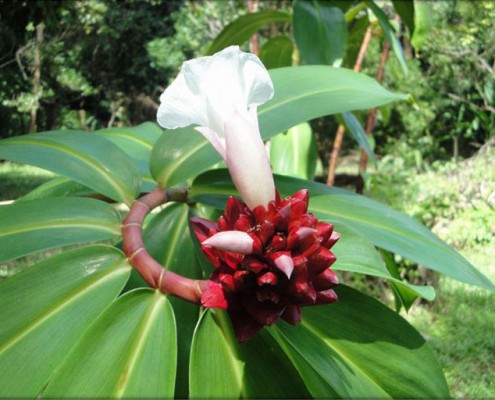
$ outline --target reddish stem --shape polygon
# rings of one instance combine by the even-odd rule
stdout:
[[[150,286],[164,293],[173,295],[193,303],[200,303],[201,298],[203,291],[208,283],[206,280],[193,280],[179,275],[166,269],[150,256],[145,247],[142,238],[142,225],[145,218],[154,208],[169,201],[185,201],[187,197],[187,191],[184,189],[155,189],[154,191],[136,200],[131,207],[130,211],[124,221],[122,226],[123,244],[123,250],[130,263]]]

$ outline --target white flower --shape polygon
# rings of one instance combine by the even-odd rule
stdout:
[[[178,76],[159,98],[161,103],[157,115],[158,124],[166,128],[171,129],[193,125],[198,125],[197,129],[211,143],[227,164],[233,181],[243,200],[251,210],[260,205],[266,208],[270,200],[275,200],[275,189],[269,161],[260,135],[256,111],[257,106],[269,100],[273,95],[273,84],[267,71],[261,62],[255,55],[241,52],[238,46],[231,46],[211,56],[203,57],[185,62]]]

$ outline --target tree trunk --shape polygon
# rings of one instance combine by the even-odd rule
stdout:
[[[258,55],[259,53],[259,48],[258,35],[256,31],[251,37],[250,40],[250,50],[253,54]],[[253,13],[258,11],[258,0],[247,0],[247,10],[249,13]]]
[[[364,182],[363,175],[366,171],[368,158],[366,153],[361,149],[360,156],[360,160],[358,170],[358,175],[356,181],[356,192],[362,195],[364,188]],[[387,41],[385,41],[384,45],[379,62],[378,68],[376,76],[376,81],[380,83],[383,79],[384,70],[385,64],[388,58],[390,50],[390,43]],[[378,109],[374,108],[368,111],[368,115],[365,132],[369,137],[371,135],[375,125],[376,119],[377,110]]]
[[[41,95],[41,61],[40,50],[43,39],[43,35],[44,25],[41,23],[36,26],[36,38],[34,50],[33,82],[33,93],[35,100],[33,107],[30,114],[30,118],[29,132],[33,133],[37,131],[37,117],[39,106],[39,99]]]
[[[326,184],[333,187],[335,180],[335,174],[337,162],[340,152],[342,144],[345,131],[345,127],[343,125],[339,125],[336,133],[333,145],[331,156],[329,161],[329,165]],[[372,27],[373,26],[369,25],[366,31],[356,60],[353,69],[355,72],[359,72],[361,69],[363,60],[370,42],[372,34]]]

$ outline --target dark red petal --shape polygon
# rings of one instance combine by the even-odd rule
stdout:
[[[233,275],[227,274],[221,274],[218,279],[222,286],[222,290],[230,292],[235,291],[236,287],[235,289],[234,279]]]
[[[261,240],[264,245],[267,243],[269,239],[271,239],[274,233],[275,229],[274,225],[273,225],[270,221],[266,220],[261,224],[259,234]]]
[[[233,276],[234,278],[234,284],[237,291],[242,290],[246,285],[246,281],[248,273],[247,271],[236,271]]]
[[[324,291],[317,292],[316,296],[316,300],[315,304],[327,304],[335,302],[339,299],[336,293],[331,289],[328,289]]]
[[[316,304],[315,302],[317,297],[317,293],[315,289],[308,285],[306,290],[305,293],[299,296],[292,298],[293,302],[301,306],[304,306]]]
[[[327,248],[331,248],[339,239],[341,235],[340,234],[340,233],[333,231],[330,237],[326,243],[322,244],[323,246]]]
[[[333,232],[334,226],[331,224],[323,222],[318,222],[317,226],[316,224],[316,229],[320,238],[320,244],[325,245]]]
[[[254,257],[250,256],[246,256],[243,261],[243,265],[250,271],[256,274],[260,273],[263,270],[268,268],[268,265],[262,262],[258,259]]]
[[[220,216],[217,221],[219,231],[228,231],[234,229],[224,216]]]
[[[264,326],[258,322],[249,315],[246,311],[242,310],[228,310],[229,316],[231,320],[234,331],[239,342],[243,343],[250,339],[253,336]]]
[[[269,301],[259,303],[256,299],[248,298],[244,298],[242,301],[242,305],[249,314],[252,317],[259,323],[265,325],[271,326],[276,322],[284,311],[286,306],[277,305]]]
[[[337,275],[331,270],[332,269],[327,268],[319,275],[312,280],[313,286],[319,291],[323,290],[330,289],[339,284]]]
[[[261,222],[266,220],[266,217],[268,213],[266,209],[264,207],[260,205],[261,206],[257,206],[253,211],[252,209],[252,214],[253,214],[257,223],[261,223]]]
[[[258,255],[263,253],[263,244],[259,238],[254,234],[252,233],[248,233],[249,235],[253,240],[253,247],[252,254],[258,254]]]
[[[313,236],[313,240],[308,241],[308,245],[314,243],[315,239],[315,235],[318,231],[314,229],[309,227],[297,227],[299,228],[294,228],[290,230],[287,241],[287,246],[291,249],[300,245],[309,238]]]
[[[203,307],[212,308],[219,308],[226,309],[228,306],[221,284],[215,282],[209,281],[207,287],[203,293],[202,292],[201,303]]]
[[[230,196],[227,201],[224,213],[225,218],[229,225],[231,230],[235,222],[238,219],[244,208],[244,204],[237,198]]]
[[[333,264],[336,260],[335,255],[331,251],[324,247],[320,246],[320,250],[308,258],[308,271],[311,276],[318,275]]]
[[[235,223],[234,226],[234,230],[242,231],[245,232],[249,231],[253,226],[254,224],[252,220],[248,215],[244,214],[243,213]]]
[[[259,302],[262,302],[268,300],[276,304],[278,304],[280,300],[280,296],[277,292],[277,291],[272,288],[264,286],[264,287],[259,288],[256,292],[256,297]]]
[[[272,272],[267,272],[262,275],[258,277],[257,282],[259,286],[268,285],[274,286],[277,285],[278,281],[278,277]]]
[[[287,245],[287,241],[283,236],[276,234],[278,235],[273,236],[272,240],[268,246],[271,250],[272,251],[277,252],[275,251],[285,250]]]
[[[189,219],[196,236],[200,242],[202,242],[215,233],[217,233],[217,224],[209,220],[203,218],[197,217],[193,217]]]
[[[217,251],[210,246],[202,246],[201,250],[205,256],[206,260],[217,268],[221,265],[221,261],[217,254]]]
[[[297,325],[301,320],[302,316],[300,308],[298,305],[289,305],[291,306],[287,306],[284,312],[281,316],[282,319],[293,325]]]

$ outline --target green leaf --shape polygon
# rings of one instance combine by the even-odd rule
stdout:
[[[88,326],[117,296],[128,278],[131,267],[121,252],[115,248],[104,246],[89,246],[60,254],[22,271],[0,283],[0,320],[2,321],[0,331],[0,398],[35,398],[47,383],[54,371]]]
[[[151,256],[166,268],[180,275],[193,279],[203,279],[202,269],[195,255],[194,243],[189,228],[189,219],[191,215],[189,206],[183,203],[170,203],[148,223],[143,233],[143,242]],[[176,319],[177,329],[180,334],[178,338],[177,377],[175,398],[188,398],[188,370],[192,336],[199,317],[199,306],[174,297],[170,297],[169,301],[173,308]]]
[[[18,202],[22,201],[53,197],[85,197],[95,195],[95,191],[88,188],[88,187],[67,178],[59,177],[60,178],[55,178],[39,186],[24,196],[16,200]]]
[[[114,200],[131,204],[140,190],[140,176],[137,166],[129,156],[112,143],[91,132],[73,131],[53,131],[10,138],[0,141],[0,158],[12,161],[29,164],[52,171],[82,184]]]
[[[400,99],[409,99],[408,95],[392,93],[383,88],[373,79],[346,69],[323,66],[304,66],[274,69],[270,71],[275,89],[274,98],[260,107],[258,113],[261,133],[265,140],[308,120],[326,115],[361,109],[376,107]],[[172,130],[166,130],[154,146],[151,157],[151,173],[161,187],[169,187],[187,181],[221,161],[220,157],[209,143],[191,127]]]
[[[341,234],[341,239],[331,248],[338,259],[331,268],[336,271],[345,271],[369,275],[381,278],[387,279],[394,290],[397,289],[408,293],[412,293],[416,298],[419,296],[430,301],[435,298],[435,292],[434,287],[414,285],[403,280],[397,275],[391,273],[375,248],[368,240],[358,233],[342,223],[335,223],[335,230]]]
[[[271,69],[283,67],[287,67],[292,65],[292,56],[294,49],[294,44],[290,38],[286,36],[278,36],[270,39],[262,46],[259,52],[259,58],[267,69]]]
[[[350,112],[346,112],[341,114],[345,125],[348,131],[358,144],[365,152],[372,161],[375,161],[374,153],[367,134],[362,127],[361,124],[354,114]]]
[[[43,394],[45,397],[133,398],[131,397],[173,398],[176,369],[176,330],[173,311],[166,297],[159,292],[148,289],[138,289],[122,296],[116,301],[93,323],[57,370]]]
[[[392,287],[395,300],[396,311],[399,312],[403,306],[407,312],[418,297],[418,293],[411,289],[395,283],[392,283]],[[385,250],[381,250],[380,252],[385,263],[387,269],[393,277],[394,276],[397,280],[402,280],[399,271],[398,266],[395,262],[391,254]]]
[[[430,5],[426,2],[422,1],[414,1],[414,18],[415,28],[414,33],[411,40],[411,43],[416,51],[420,51],[427,38],[432,26]]]
[[[206,55],[211,55],[231,45],[240,45],[249,40],[252,35],[261,28],[268,24],[278,22],[291,22],[291,14],[287,12],[281,11],[265,10],[260,12],[246,14],[240,17],[226,26],[209,46],[205,54]]]
[[[269,331],[285,350],[308,385],[309,389],[313,397],[328,397],[322,391],[324,382],[331,394],[333,390],[342,398],[382,398],[386,397],[401,398],[418,398],[449,397],[449,392],[440,366],[428,345],[419,333],[400,316],[377,301],[356,291],[341,285],[336,290],[339,296],[339,301],[330,305],[304,308],[302,322],[296,328],[281,321]],[[320,378],[313,387],[311,375],[316,375]]]
[[[235,353],[236,346],[234,334],[225,314],[218,310],[205,310],[202,315],[194,334],[191,351],[190,366],[190,381],[189,392],[191,398],[239,398],[242,392],[243,374],[243,363]]]
[[[143,191],[151,191],[156,186],[156,182],[151,178],[149,165],[150,161],[151,151],[155,143],[164,131],[155,123],[147,122],[134,127],[116,128],[103,129],[95,132],[97,134],[112,142],[132,158],[138,166],[142,176],[143,182]]]
[[[226,312],[222,310],[209,309],[204,311],[196,329],[191,353],[190,374],[190,398],[310,398],[303,382],[287,357],[281,350],[275,341],[263,330],[246,343],[240,345],[236,339]]]
[[[274,173],[277,173],[307,179],[314,179],[317,164],[318,154],[314,137],[311,127],[307,122],[296,126],[290,129],[286,132],[275,136],[270,140],[270,163]]]
[[[121,219],[119,214],[111,205],[94,199],[72,198],[47,198],[43,199],[26,201],[0,207],[0,219],[2,223],[0,227],[0,263],[11,259],[38,251],[70,244],[111,239],[120,234]]]
[[[491,290],[495,290],[495,285],[463,257],[424,226],[410,217],[375,201],[348,191],[314,182],[307,181],[289,177],[275,176],[276,185],[282,196],[288,196],[301,189],[306,188],[310,193],[310,210],[319,218],[328,222],[336,223],[340,222],[357,231],[375,245],[403,256],[423,265],[460,281],[482,287]],[[226,170],[217,170],[204,173],[194,181],[190,194],[191,199],[221,208],[225,206],[226,196],[236,193]]]
[[[201,172],[206,170],[220,161],[220,157],[206,139],[198,132],[191,127],[186,127],[173,130],[165,130],[164,134],[159,138],[153,149],[151,156],[150,167],[153,178],[158,182],[160,187],[170,187],[186,181]]]
[[[377,18],[380,24],[387,39],[390,43],[393,50],[402,68],[403,72],[407,75],[408,71],[407,62],[401,45],[399,40],[395,37],[395,33],[394,29],[390,23],[388,18],[381,8],[378,7],[374,2],[370,0],[366,0],[367,5],[373,12],[373,13]]]
[[[403,94],[389,92],[373,79],[363,74],[360,74],[348,69],[314,65],[310,66],[292,67],[281,68],[269,71],[275,87],[274,97],[268,102],[260,106],[258,113],[261,133],[265,139],[284,131],[300,123],[319,117],[349,111],[373,108],[397,100],[407,100],[411,96]]]
[[[415,1],[407,0],[392,0],[393,5],[395,10],[408,29],[410,38],[413,36],[415,28],[414,18],[415,10]]]
[[[294,37],[301,55],[306,64],[314,64],[331,65],[337,67],[341,65],[344,57],[347,37],[347,27],[344,14],[340,8],[328,3],[321,1],[305,1],[297,0],[293,6],[293,25]]]

